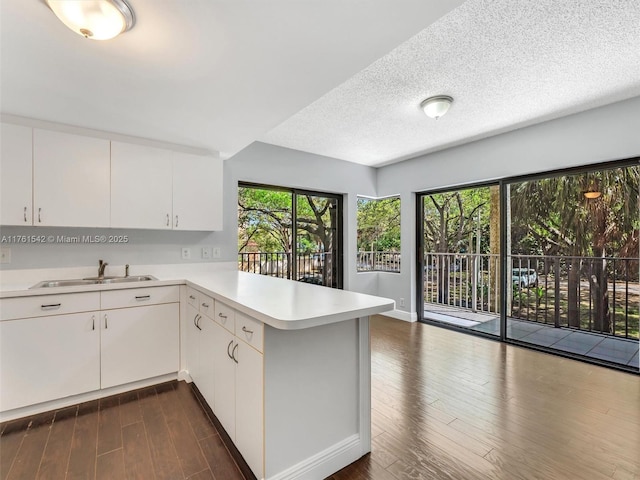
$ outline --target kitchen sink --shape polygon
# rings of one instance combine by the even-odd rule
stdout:
[[[156,277],[149,275],[140,275],[138,276],[116,277],[106,277],[100,278],[96,277],[80,279],[60,280],[43,281],[29,288],[31,289],[42,288],[49,288],[75,286],[102,284],[108,284],[131,283],[157,280]]]

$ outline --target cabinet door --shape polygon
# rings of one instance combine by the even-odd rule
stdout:
[[[235,441],[235,362],[231,357],[233,353],[233,349],[236,344],[234,335],[216,323],[212,322],[214,330],[213,339],[213,365],[215,386],[214,395],[214,412],[224,428],[233,441]]]
[[[186,331],[186,355],[187,369],[192,380],[199,386],[200,375],[199,348],[201,327],[197,324],[202,322],[198,309],[190,305],[187,306]]]
[[[126,228],[172,229],[172,157],[171,152],[156,148],[113,141],[111,145],[111,226]]]
[[[99,311],[55,316],[13,320],[0,322],[0,410],[3,411],[100,389],[100,348]]]
[[[235,443],[247,463],[257,478],[263,478],[264,460],[263,454],[264,430],[263,381],[264,376],[263,367],[263,355],[252,347],[239,340],[235,355],[238,362],[236,366],[236,406]]]
[[[179,371],[179,305],[175,303],[165,304],[103,311],[101,316],[101,387],[105,388]]]
[[[49,131],[33,129],[33,175],[34,225],[49,226],[110,227],[110,142],[107,140]]]
[[[201,329],[199,337],[199,377],[196,383],[200,391],[211,408],[215,411],[215,375],[214,366],[216,361],[216,357],[213,345],[215,345],[216,327],[213,320],[206,316],[202,315],[198,324]]]
[[[0,225],[32,225],[32,128],[2,123],[0,133]]]
[[[222,161],[219,159],[179,153],[175,153],[173,165],[173,228],[180,230],[190,230],[205,231],[222,230]]]

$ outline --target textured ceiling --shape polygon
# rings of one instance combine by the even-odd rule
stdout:
[[[2,113],[162,141],[230,155],[245,147],[298,111],[396,47],[460,4],[462,0],[270,0],[129,0],[138,20],[134,28],[113,40],[104,42],[87,40],[65,28],[41,0],[0,0],[0,109]]]
[[[628,98],[640,95],[640,0],[469,0],[261,137],[264,142],[368,165],[382,165]],[[422,100],[437,93],[453,96],[455,101],[448,113],[437,121],[426,117],[418,106]]]

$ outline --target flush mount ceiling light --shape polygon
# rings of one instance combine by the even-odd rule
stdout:
[[[437,119],[446,114],[450,107],[453,101],[452,97],[444,95],[440,95],[436,96],[430,97],[423,101],[420,105],[426,115],[432,118]]]
[[[46,0],[47,4],[59,19],[70,29],[86,38],[97,40],[105,40],[110,39],[132,28],[135,23],[135,17],[133,11],[124,0]]]

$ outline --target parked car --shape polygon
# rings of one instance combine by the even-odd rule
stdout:
[[[530,287],[537,286],[538,280],[536,271],[534,269],[526,268],[512,268],[512,282],[517,285],[521,287]]]

